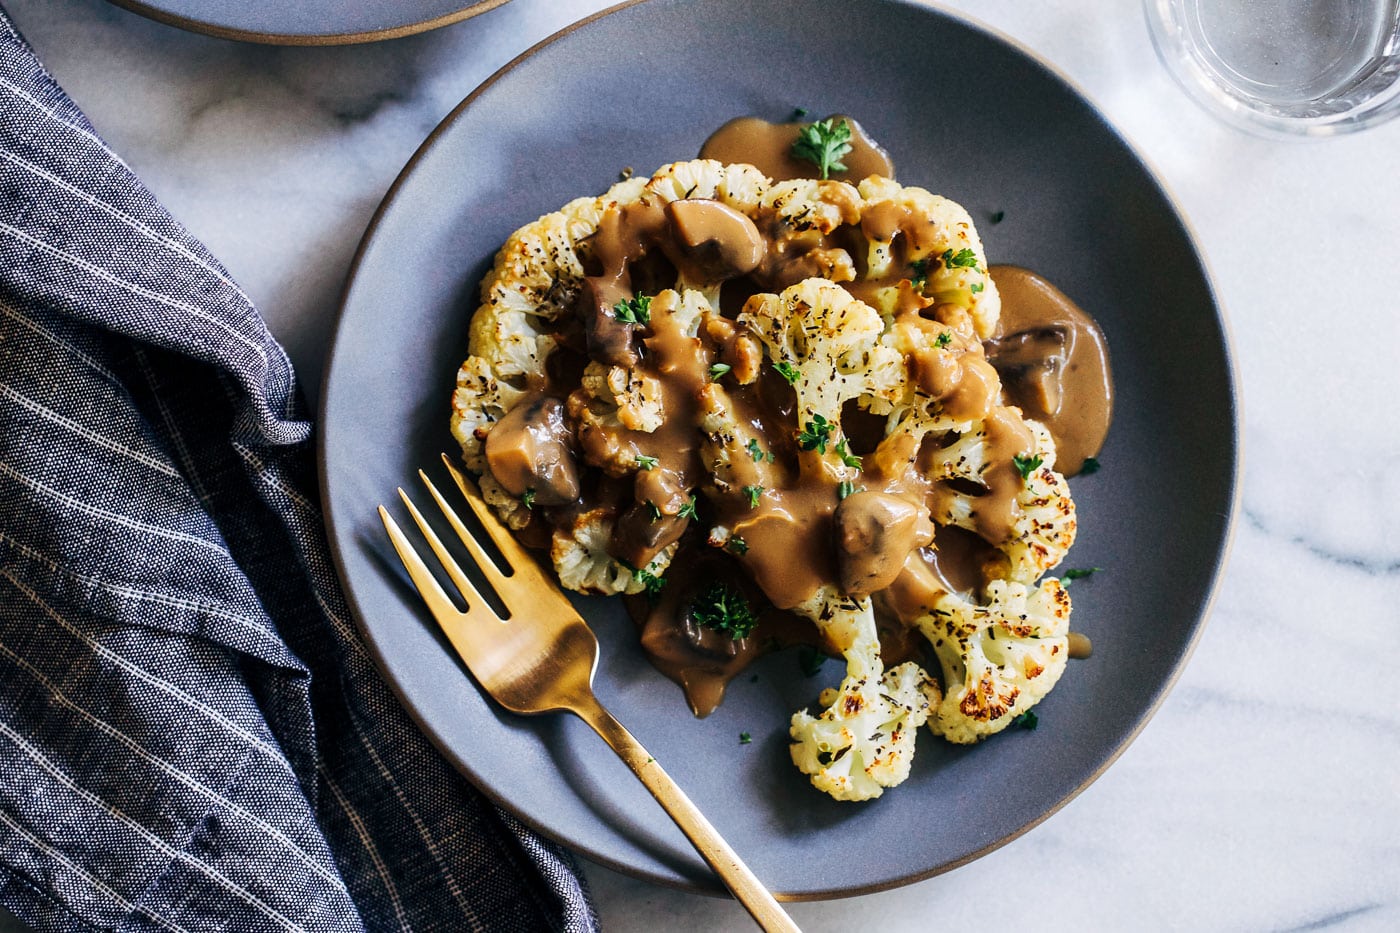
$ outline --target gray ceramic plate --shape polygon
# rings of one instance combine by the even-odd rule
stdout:
[[[441,478],[436,453],[450,449],[448,402],[481,275],[510,231],[582,193],[602,192],[626,165],[642,171],[694,154],[709,131],[737,114],[785,118],[795,106],[854,115],[893,153],[901,179],[954,197],[980,219],[989,258],[1040,270],[1098,317],[1109,339],[1120,395],[1101,473],[1073,480],[1081,533],[1068,565],[1106,568],[1074,588],[1075,626],[1093,638],[1094,656],[1072,667],[1042,706],[1038,731],[1012,731],[971,749],[922,736],[911,779],[872,804],[838,804],[812,789],[788,761],[786,727],[790,713],[838,678],[836,663],[807,680],[790,653],[765,658],[708,720],[692,719],[677,688],[645,663],[620,605],[608,599],[580,603],[604,645],[597,694],[670,771],[763,880],[789,898],[820,898],[887,888],[953,867],[1008,841],[1054,812],[1102,772],[1145,723],[1181,669],[1200,630],[1226,546],[1235,499],[1237,414],[1227,343],[1206,274],[1183,222],[1149,171],[1100,115],[1057,75],[1003,39],[945,14],[902,3],[837,0],[648,0],[593,19],[546,42],[498,74],[445,120],[406,168],[366,234],[347,289],[325,387],[322,444],[329,527],[344,581],[366,637],[405,704],[450,759],[493,798],[540,830],[604,863],[663,883],[714,891],[712,875],[643,789],[583,725],[565,716],[526,719],[504,714],[483,698],[437,634],[392,557],[373,509],[424,465]]]
[[[432,29],[465,19],[503,4],[507,0],[215,0],[110,0],[117,5],[176,27],[236,40],[291,45],[333,45],[389,39]]]

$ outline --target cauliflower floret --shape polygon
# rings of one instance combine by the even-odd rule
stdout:
[[[917,187],[905,187],[881,176],[871,176],[860,182],[858,189],[864,202],[863,213],[893,209],[920,218],[920,224],[911,235],[906,258],[923,271],[921,292],[938,304],[955,304],[970,312],[979,338],[987,340],[995,331],[1000,312],[1000,298],[988,268],[982,244],[969,214],[960,204]],[[881,278],[889,272],[894,258],[890,240],[875,239],[867,225],[867,275]],[[881,311],[892,314],[893,306],[886,306]]]
[[[481,286],[482,302],[472,319],[469,341],[470,355],[460,368],[452,400],[451,431],[462,448],[467,468],[485,475],[484,441],[492,426],[525,395],[525,386],[542,372],[558,341],[541,331],[541,321],[554,321],[570,309],[583,276],[583,262],[589,254],[589,241],[606,209],[638,200],[647,180],[634,178],[617,184],[601,197],[580,198],[514,232],[503,246]],[[496,504],[503,520],[510,521],[506,511]]]
[[[939,689],[917,665],[909,661],[887,672],[883,671],[875,622],[869,599],[854,602],[827,586],[796,610],[816,621],[822,631],[842,652],[848,667],[840,687],[822,692],[821,703],[827,707],[818,717],[800,709],[792,718],[790,753],[795,765],[812,779],[813,786],[839,800],[866,800],[880,796],[885,788],[899,784],[908,777],[918,728],[927,720],[932,707],[940,702]]]
[[[1029,584],[1060,563],[1074,542],[1077,529],[1075,508],[1064,477],[1052,469],[1055,459],[1054,443],[1047,429],[1036,421],[1025,421],[1035,440],[1030,462],[1040,461],[1024,477],[1017,495],[1011,536],[997,546],[1009,560],[1008,579]],[[986,461],[986,427],[980,423],[952,444],[935,453],[933,475],[941,479],[957,479],[981,485],[989,465]],[[977,531],[978,496],[958,492],[947,498],[947,509],[933,518],[941,524],[950,524]]]
[[[635,369],[590,362],[583,373],[582,386],[591,399],[601,404],[600,421],[631,430],[652,433],[660,427],[665,413],[661,387],[658,380]]]
[[[581,593],[612,594],[636,594],[644,591],[646,587],[637,570],[611,557],[607,550],[612,538],[614,518],[606,509],[595,509],[577,516],[569,531],[555,530],[551,545],[551,559],[563,586]],[[669,566],[677,546],[673,543],[659,553],[644,570],[654,576],[660,577]]]
[[[771,183],[763,173],[751,165],[741,164],[726,165],[717,161],[698,159],[685,162],[676,162],[661,167],[645,185],[647,191],[656,195],[666,202],[684,199],[707,199],[719,201],[751,216],[757,209]]]
[[[462,447],[467,468],[483,475],[487,471],[483,444],[491,426],[524,396],[524,392],[509,383],[497,378],[486,361],[478,357],[469,357],[460,368],[451,404],[452,410],[450,426],[453,435]]]
[[[885,325],[879,313],[828,280],[811,278],[785,289],[781,295],[759,294],[750,298],[738,320],[763,342],[774,365],[788,370],[798,401],[799,427],[819,416],[839,429],[844,402],[855,399],[875,413],[886,413],[903,394],[904,365],[900,353],[881,339]],[[833,435],[829,449],[839,441]]]
[[[921,617],[916,624],[932,644],[942,667],[945,693],[929,723],[933,732],[954,743],[971,744],[1003,729],[1017,716],[1034,706],[1052,689],[1064,671],[1068,654],[1068,621],[1071,609],[1069,594],[1055,578],[1047,578],[1034,590],[1019,582],[994,581],[986,587],[987,605],[977,605],[950,593],[940,598],[933,612]]]

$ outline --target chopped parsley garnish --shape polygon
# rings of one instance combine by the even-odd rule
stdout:
[[[1018,454],[1013,457],[1013,464],[1020,475],[1024,479],[1029,478],[1032,472],[1039,468],[1043,462],[1043,458],[1038,455],[1028,457]]]
[[[844,465],[858,469],[861,467],[862,458],[849,452],[847,448],[847,440],[844,438],[836,444],[835,450]]]
[[[644,585],[646,595],[651,602],[659,600],[660,593],[665,584],[666,580],[644,569],[636,572],[635,576]]]
[[[682,518],[697,519],[697,513],[696,509],[697,501],[693,494],[689,501],[682,505],[677,514],[677,516]]]
[[[1005,216],[1005,212],[1001,210],[993,212],[990,216],[990,222],[993,224],[1001,223]]]
[[[1033,731],[1038,727],[1038,718],[1035,712],[1031,710],[1027,710],[1013,718],[1011,725],[1023,729]]]
[[[758,502],[760,497],[764,491],[764,487],[760,485],[747,485],[742,488],[744,493],[748,500],[750,508],[757,508]]]
[[[798,657],[799,665],[804,675],[808,677],[816,676],[820,671],[827,658],[825,654],[813,648],[803,648]]]
[[[734,553],[742,556],[748,552],[749,548],[746,542],[743,538],[736,535],[729,538],[726,547]]]
[[[1086,457],[1079,471],[1079,475],[1090,475],[1099,471],[1101,467],[1100,461],[1094,457]]]
[[[949,331],[944,331],[938,335],[935,341],[935,348],[947,348],[951,343],[952,339],[952,333]]]
[[[911,286],[921,289],[926,284],[928,271],[928,265],[929,261],[927,257],[911,262],[911,269],[914,274],[911,278]]]
[[[717,380],[731,371],[732,367],[728,364],[721,363],[717,363],[710,366],[709,371],[710,380]]]
[[[822,454],[826,453],[833,425],[820,414],[814,414],[812,418],[798,435],[797,439],[801,449],[808,451],[815,450]]]
[[[649,471],[655,468],[659,462],[657,458],[638,454],[635,458],[637,464],[641,469]]]
[[[980,283],[973,283],[970,287],[970,292],[973,294],[978,294],[984,290],[984,285]]]
[[[660,592],[666,583],[665,579],[651,572],[650,568],[656,566],[654,561],[645,568],[639,569],[623,558],[616,558],[617,562],[630,571],[639,582],[643,583],[649,601],[654,602],[659,598]]]
[[[846,119],[836,122],[831,118],[814,122],[801,129],[791,148],[791,155],[795,158],[811,162],[818,167],[821,179],[827,179],[832,170],[846,172],[846,165],[839,160],[851,151],[851,129]]]
[[[533,510],[534,503],[536,496],[536,491],[532,488],[527,488],[520,497],[521,504],[528,510]]]
[[[809,113],[808,109],[804,107],[795,107],[792,113],[790,122],[795,122],[805,119]]]
[[[631,299],[625,299],[615,304],[613,310],[617,320],[626,323],[645,325],[649,323],[650,317],[649,305],[652,299],[647,296],[638,296]]]
[[[1072,581],[1089,577],[1095,573],[1103,569],[1099,567],[1093,567],[1089,568],[1079,568],[1069,569],[1064,572],[1061,579],[1062,586],[1068,586]]]
[[[739,733],[739,743],[742,745],[750,744],[752,740],[751,734],[746,731]]]
[[[653,502],[647,501],[646,505],[650,515],[651,522],[654,523],[660,520],[662,515],[660,508]]]
[[[769,462],[773,462],[774,456],[772,452],[764,452],[756,439],[751,438],[747,443],[746,448],[755,462],[763,462],[765,459]]]
[[[795,384],[800,378],[800,374],[796,367],[785,361],[778,361],[773,364],[776,371],[790,384]]]
[[[725,583],[713,583],[697,596],[690,606],[690,614],[697,623],[727,635],[734,640],[746,638],[752,631],[757,622],[757,618],[752,608],[742,594]]]
[[[944,266],[949,269],[958,268],[965,268],[976,269],[978,264],[977,256],[971,248],[964,248],[955,252],[951,249],[945,250],[941,257]]]
[[[843,500],[853,494],[860,491],[864,491],[865,487],[856,487],[851,480],[843,480],[838,483],[837,491],[839,500]]]

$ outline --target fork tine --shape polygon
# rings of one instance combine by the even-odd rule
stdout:
[[[483,501],[476,486],[453,462],[445,452],[441,458],[476,516],[512,569],[516,571],[533,567],[535,562]]]
[[[460,611],[452,602],[384,506],[379,505],[378,512],[394,547],[415,585],[434,617],[439,619],[460,615]]]
[[[445,499],[423,470],[418,470],[419,476],[425,485],[456,534],[470,553],[472,558],[488,579],[490,583],[498,589],[502,586],[503,577],[511,575],[510,567],[500,567],[497,561],[490,556],[475,537],[471,534],[455,511]]]
[[[470,611],[483,611],[493,616],[496,614],[474,586],[403,489],[399,487],[398,492],[415,522],[450,578],[466,600]]]

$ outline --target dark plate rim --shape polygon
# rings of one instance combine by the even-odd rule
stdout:
[[[1159,710],[1194,654],[1218,597],[1238,526],[1243,458],[1242,407],[1233,333],[1195,229],[1158,171],[1129,138],[1107,119],[1100,105],[1061,70],[1020,41],[968,14],[906,0],[871,0],[880,3],[911,7],[954,20],[1005,44],[1030,59],[1084,101],[1107,132],[1114,136],[1157,188],[1182,227],[1218,321],[1227,382],[1230,424],[1229,508],[1209,584],[1200,605],[1195,626],[1169,677],[1161,683],[1135,725],[1100,766],[1032,821],[960,859],[875,884],[804,892],[799,895],[774,891],[779,901],[820,901],[878,893],[921,881],[960,868],[1021,837],[1053,816],[1097,780],[1128,749]],[[488,77],[441,120],[407,162],[376,209],[354,253],[337,308],[335,325],[321,384],[318,425],[325,423],[336,354],[343,336],[345,312],[351,300],[361,266],[374,241],[380,225],[423,158],[475,100],[529,58],[558,41],[600,19],[651,0],[625,0],[574,23],[537,42]],[[612,870],[663,886],[699,894],[727,897],[728,893],[720,887],[699,887],[677,878],[658,875],[604,855],[588,844],[559,839],[532,814],[512,807],[490,787],[478,781],[470,762],[457,755],[430,722],[420,717],[399,683],[387,674],[388,664],[364,622],[361,608],[348,579],[330,507],[323,516],[333,562],[351,610],[372,657],[409,716],[441,752],[482,794],[533,830]],[[329,479],[325,432],[317,430],[317,474],[325,502]],[[111,0],[125,5],[132,0]]]
[[[306,46],[326,46],[355,44],[389,40],[432,30],[468,19],[502,5],[509,0],[458,0],[466,4],[462,9],[440,16],[381,29],[356,32],[296,33],[280,33],[238,29],[214,24],[171,13],[142,0],[109,0],[110,3],[147,18],[174,27],[223,39],[271,45]]]

